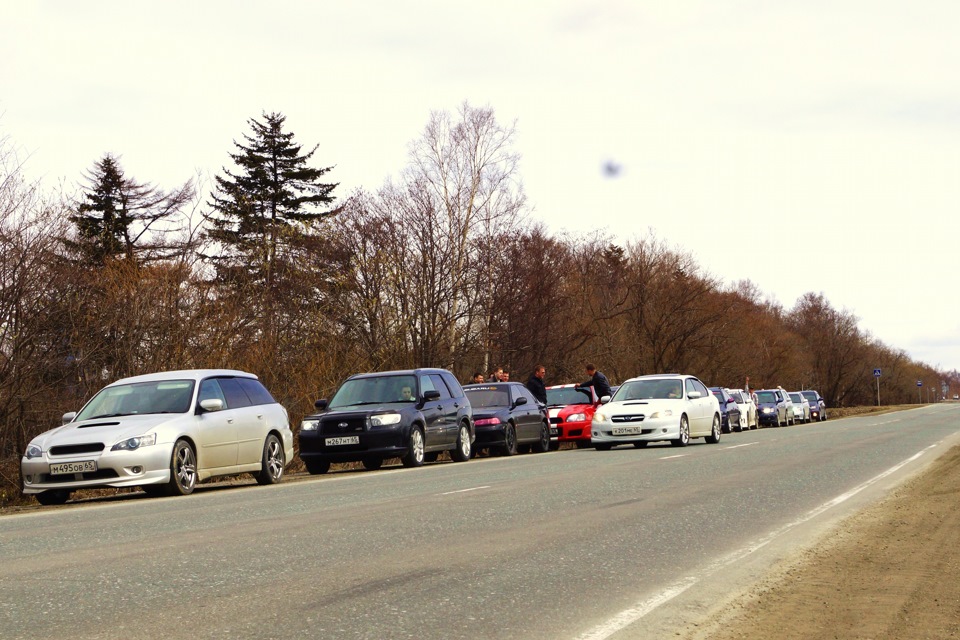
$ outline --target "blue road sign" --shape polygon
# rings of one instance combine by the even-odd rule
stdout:
[[[873,370],[873,375],[878,378],[881,377],[881,369],[879,368],[877,368]]]
[[[921,380],[918,380],[917,382],[917,386],[920,387],[922,387],[923,384]]]

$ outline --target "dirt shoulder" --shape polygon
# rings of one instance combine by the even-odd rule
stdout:
[[[904,484],[885,500],[843,521],[834,533],[814,547],[785,562],[748,591],[747,596],[731,604],[708,621],[679,630],[676,637],[686,640],[730,640],[746,638],[872,640],[935,639],[960,638],[960,479],[960,445],[933,463],[925,472]]]

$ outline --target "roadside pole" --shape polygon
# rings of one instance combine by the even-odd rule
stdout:
[[[880,407],[880,386],[881,368],[874,368],[874,375],[876,380],[877,396],[877,406]]]

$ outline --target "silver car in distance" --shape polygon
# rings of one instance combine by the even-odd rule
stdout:
[[[286,410],[276,402],[254,374],[230,370],[191,370],[158,373],[122,379],[105,387],[84,405],[79,413],[65,413],[62,426],[38,435],[30,442],[21,463],[24,494],[33,494],[41,504],[61,504],[68,501],[71,491],[82,488],[139,486],[149,495],[190,495],[198,482],[220,475],[252,473],[260,485],[279,482],[293,453],[293,437]]]

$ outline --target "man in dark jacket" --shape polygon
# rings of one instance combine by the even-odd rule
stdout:
[[[597,370],[595,365],[591,363],[586,365],[586,373],[592,377],[590,379],[579,386],[584,387],[593,387],[596,394],[597,398],[601,398],[605,396],[611,396],[612,392],[609,382],[605,375]]]
[[[547,404],[547,399],[545,385],[543,380],[545,375],[545,367],[542,365],[537,365],[526,383],[526,386],[533,396],[542,404]]]

